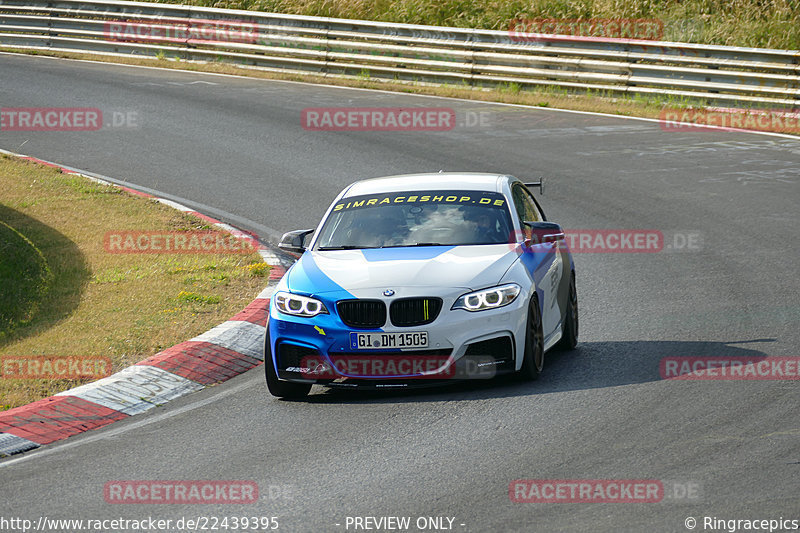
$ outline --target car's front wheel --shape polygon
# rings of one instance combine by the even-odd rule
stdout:
[[[538,298],[535,296],[530,299],[527,321],[525,347],[522,366],[519,372],[520,377],[526,380],[537,380],[542,371],[544,364],[544,349],[542,320],[538,302]]]
[[[311,388],[311,384],[297,383],[288,382],[279,380],[276,371],[273,361],[268,327],[266,333],[264,355],[266,380],[268,391],[274,396],[281,398],[301,398],[307,396]]]

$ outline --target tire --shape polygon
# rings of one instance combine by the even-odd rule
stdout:
[[[522,366],[519,372],[519,377],[524,380],[531,381],[538,379],[543,369],[544,363],[544,340],[541,316],[541,312],[539,308],[538,299],[535,295],[531,300],[529,306],[526,329],[525,348]]]
[[[578,303],[574,271],[571,275],[567,307],[565,315],[565,319],[562,325],[562,337],[558,344],[558,348],[565,351],[573,350],[576,346],[578,341],[579,325]]]
[[[311,384],[297,383],[288,382],[279,380],[273,363],[272,356],[271,347],[269,339],[269,329],[267,328],[266,332],[264,353],[266,381],[269,393],[275,397],[293,399],[306,397],[311,390]]]

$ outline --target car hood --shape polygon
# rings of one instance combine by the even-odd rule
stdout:
[[[509,244],[493,245],[410,247],[375,249],[306,252],[288,272],[286,281],[289,290],[313,294],[320,294],[337,291],[352,291],[371,288],[394,289],[401,287],[455,287],[473,290],[497,284],[508,269],[519,256]]]

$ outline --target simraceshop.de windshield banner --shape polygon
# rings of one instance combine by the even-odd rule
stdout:
[[[419,205],[441,204],[454,205],[465,205],[488,206],[500,208],[505,207],[505,199],[502,193],[478,191],[430,191],[386,193],[382,194],[357,196],[344,199],[334,206],[333,212],[362,208],[392,205],[412,204]]]

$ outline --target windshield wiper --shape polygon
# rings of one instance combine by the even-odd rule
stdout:
[[[422,242],[406,245],[395,245],[373,246],[344,245],[336,246],[321,246],[316,249],[322,251],[348,250],[363,249],[393,248],[404,247],[433,246],[451,246],[436,242]]]
[[[340,246],[333,246],[319,247],[318,250],[321,251],[346,250],[363,249],[370,249],[375,247],[364,246],[350,245],[342,245]]]
[[[378,248],[398,248],[410,247],[433,246],[454,246],[452,245],[435,242],[419,242],[421,243],[407,244],[403,244],[383,245]]]

